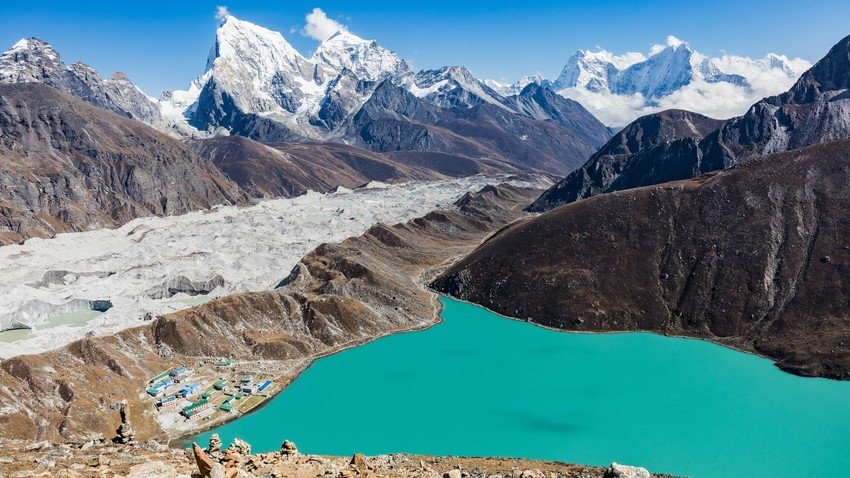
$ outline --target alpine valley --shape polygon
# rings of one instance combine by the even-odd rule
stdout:
[[[513,82],[480,78],[461,65],[416,70],[396,53],[313,10],[325,32],[310,55],[301,54],[282,34],[236,17],[219,6],[217,29],[203,71],[184,88],[149,97],[121,72],[105,77],[83,62],[66,63],[53,46],[35,37],[23,38],[0,56],[0,477],[259,477],[638,478],[684,476],[822,476],[850,466],[847,402],[850,398],[850,49],[850,36],[840,40],[815,63],[772,52],[758,59],[729,54],[706,56],[672,35],[645,53],[577,50],[553,80],[534,73]],[[794,427],[808,442],[783,439]]]

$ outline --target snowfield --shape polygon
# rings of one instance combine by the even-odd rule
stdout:
[[[147,318],[189,307],[199,301],[179,289],[211,290],[209,297],[217,297],[237,292],[270,289],[288,274],[302,257],[321,243],[339,241],[347,237],[361,234],[376,222],[393,224],[421,216],[432,210],[448,208],[462,194],[500,180],[493,177],[471,177],[462,179],[389,185],[375,183],[354,191],[343,189],[331,194],[310,193],[296,198],[268,200],[249,207],[224,206],[173,217],[147,217],[134,220],[119,228],[62,234],[50,239],[30,239],[25,244],[0,247],[0,330],[22,327],[35,328],[29,337],[11,343],[0,341],[0,359],[56,348],[89,334],[106,334],[140,324]],[[37,326],[52,316],[103,307],[104,301],[113,304],[109,310],[78,327],[68,325],[40,330]]]

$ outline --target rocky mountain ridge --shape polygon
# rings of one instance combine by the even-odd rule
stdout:
[[[103,78],[91,67],[81,62],[66,65],[52,46],[36,38],[26,38],[19,41],[0,56],[0,84],[43,83],[96,106],[126,117],[136,119],[167,132],[172,128],[164,119],[156,101],[148,97],[123,74],[119,72],[108,78]]]
[[[845,238],[850,231],[850,139],[756,158],[730,169],[687,180],[599,195],[563,206],[533,218],[519,221],[496,234],[434,282],[435,289],[506,315],[560,329],[582,331],[643,331],[702,338],[771,358],[782,370],[801,375],[850,380],[850,285],[844,272],[850,260]]]
[[[247,201],[242,191],[219,171],[180,142],[137,121],[108,112],[44,84],[30,82],[19,84],[0,84],[0,215],[0,245],[19,242],[28,237],[48,237],[56,233],[119,225],[137,216],[179,214],[220,204],[239,204]]]
[[[584,165],[554,185],[530,206],[528,210],[539,212],[548,210],[558,206],[614,190],[624,189],[625,181],[620,181],[621,175],[640,164],[645,152],[661,150],[669,154],[673,151],[687,150],[688,147],[694,148],[697,142],[718,128],[723,122],[694,113],[680,110],[668,110],[663,112],[642,117],[624,128],[588,159]],[[671,174],[674,170],[660,168],[654,174],[658,177]]]
[[[383,154],[335,143],[260,143],[241,136],[225,136],[193,140],[187,144],[200,155],[208,159],[252,198],[295,197],[311,191],[326,193],[341,187],[352,189],[363,186],[372,181],[389,183],[410,180],[430,180],[443,179],[447,176],[434,170],[406,165]]]

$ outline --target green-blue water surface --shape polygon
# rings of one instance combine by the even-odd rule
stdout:
[[[576,334],[551,331],[522,322],[505,319],[474,305],[443,298],[442,323],[428,330],[395,335],[318,360],[287,389],[262,409],[214,430],[227,444],[235,436],[248,440],[258,452],[276,450],[284,438],[293,440],[302,452],[339,455],[401,452],[447,455],[504,456],[554,460],[602,466],[615,462],[644,466],[652,471],[699,477],[783,477],[830,476],[837,470],[850,468],[850,383],[797,377],[780,371],[770,361],[698,340],[671,338],[645,333],[609,334]],[[195,438],[204,444],[210,433]]]

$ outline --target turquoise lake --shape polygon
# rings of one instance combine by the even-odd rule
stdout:
[[[444,298],[443,322],[427,330],[395,335],[318,360],[286,390],[260,410],[195,438],[204,444],[212,432],[220,433],[226,445],[236,436],[248,440],[256,451],[278,450],[284,438],[293,440],[302,452],[339,455],[401,452],[446,455],[496,456],[554,460],[604,466],[614,461],[647,467],[650,471],[697,477],[822,477],[850,467],[850,383],[797,377],[780,371],[768,360],[701,341],[638,333],[598,335],[557,332],[500,317],[476,306]]]

